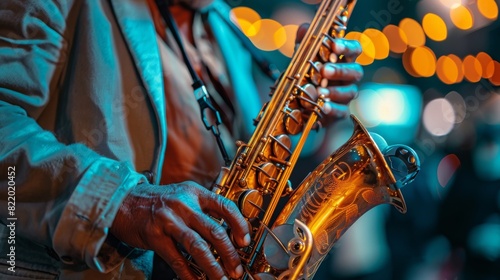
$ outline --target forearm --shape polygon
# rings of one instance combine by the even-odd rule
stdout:
[[[49,106],[57,103],[61,90],[76,22],[79,1],[15,1],[5,0],[0,2],[0,76],[0,221],[7,224],[8,213],[9,167],[15,168],[15,191],[16,233],[40,244],[54,248],[60,257],[67,256],[74,262],[85,262],[88,266],[104,271],[117,263],[116,252],[106,250],[107,263],[99,263],[98,257],[118,207],[130,189],[144,178],[126,164],[104,157],[80,143],[60,142],[56,135],[60,135],[56,128],[51,131],[47,130],[52,124],[40,126],[40,118],[47,112],[55,112],[58,106]]]

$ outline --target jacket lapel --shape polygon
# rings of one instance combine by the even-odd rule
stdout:
[[[154,109],[159,127],[158,135],[160,144],[156,166],[155,174],[161,174],[161,167],[163,163],[166,145],[166,127],[165,102],[163,78],[160,58],[156,38],[156,33],[148,5],[145,0],[110,0],[113,9],[122,32],[131,54],[134,60],[139,74],[143,82]],[[155,176],[157,181],[161,176]]]
[[[234,93],[237,100],[236,105],[243,118],[245,132],[249,138],[254,130],[254,119],[258,114],[261,108],[261,103],[255,83],[252,76],[252,62],[249,53],[241,45],[238,38],[231,31],[224,20],[219,13],[213,10],[217,10],[222,14],[228,17],[230,16],[230,8],[222,1],[215,0],[211,6],[207,8],[208,14],[207,20],[218,43],[226,63],[225,65],[230,77]]]

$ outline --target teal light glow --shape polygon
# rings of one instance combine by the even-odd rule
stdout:
[[[415,136],[420,118],[422,106],[421,93],[416,87],[408,85],[367,83],[361,86],[358,98],[352,101],[350,105],[351,112],[356,115],[369,130],[380,134],[391,143],[391,138],[397,138],[398,143],[410,141]]]

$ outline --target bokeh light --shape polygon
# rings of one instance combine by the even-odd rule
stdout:
[[[471,55],[469,55],[464,58],[463,63],[463,71],[465,79],[469,81],[470,82],[479,82],[482,76],[482,68],[481,64],[477,58]]]
[[[389,47],[392,52],[397,53],[403,53],[407,50],[408,44],[408,39],[406,35],[398,26],[390,24],[385,27],[384,26],[383,32],[384,34],[387,38],[389,43]]]
[[[456,155],[452,154],[445,156],[440,162],[438,166],[437,172],[437,176],[439,184],[443,187],[447,187],[450,183],[451,180],[454,176],[457,170],[460,166],[460,160]]]
[[[271,51],[276,50],[283,46],[287,40],[286,32],[282,25],[278,22],[274,20],[270,19],[262,19],[252,24],[261,27],[255,35],[249,37],[253,44],[258,48],[265,51]]]
[[[381,133],[382,136],[400,140],[404,138],[408,139],[415,131],[415,125],[420,122],[420,118],[422,99],[420,91],[415,87],[407,85],[386,84],[374,83],[365,83],[360,90],[358,97],[349,103],[349,108],[352,113],[360,118],[361,122],[367,127],[372,128],[374,132]],[[389,135],[395,127],[404,130],[411,134],[405,135]]]
[[[415,20],[410,18],[404,18],[404,19],[400,21],[399,26],[402,31],[406,34],[407,40],[408,45],[414,47],[419,47],[424,45],[426,40],[425,34],[423,30],[421,25]]]
[[[488,79],[486,78],[490,78],[493,74],[494,70],[494,65],[493,60],[491,57],[491,56],[484,52],[479,52],[476,56],[477,60],[480,62],[482,69],[482,77]]]
[[[493,64],[494,67],[493,74],[489,79],[489,80],[492,84],[496,86],[500,86],[500,64],[498,61],[494,61],[490,64]]]
[[[455,91],[450,91],[445,97],[446,100],[452,105],[454,112],[454,113],[453,117],[445,116],[450,122],[454,121],[456,123],[462,123],[464,120],[466,116],[467,112],[467,107],[464,99],[459,93]]]
[[[436,57],[433,51],[429,48],[425,46],[421,46],[423,47],[418,47],[414,49],[411,53],[411,64],[413,69],[418,76],[425,77],[429,77],[435,74],[436,68]]]
[[[458,68],[454,61],[450,58],[447,56],[442,56],[437,60],[436,71],[438,77],[443,83],[448,84],[452,84],[457,80],[458,76]]]
[[[369,37],[373,44],[375,49],[375,53],[374,58],[379,60],[387,58],[389,54],[389,42],[387,38],[384,34],[384,33],[376,29],[368,28],[362,33]]]
[[[358,98],[354,99],[349,105],[351,111],[356,112],[359,117],[363,122],[364,126],[369,127],[374,127],[380,124],[381,122],[377,115],[376,110],[373,110],[373,104],[378,104],[383,101],[381,97],[375,90],[371,89],[363,89],[359,91]]]
[[[448,57],[453,60],[457,68],[457,77],[454,83],[458,83],[462,82],[464,77],[463,66],[462,60],[456,55],[452,54],[451,53]]]
[[[412,60],[412,55],[414,50],[413,48],[409,48],[408,50],[403,53],[402,57],[402,61],[404,69],[408,72],[407,73],[414,77],[420,77],[413,67]]]
[[[284,44],[279,48],[279,51],[284,55],[288,57],[292,57],[295,47],[295,38],[297,33],[298,27],[298,25],[287,25],[283,27],[283,28],[286,35],[286,40]]]
[[[477,0],[477,6],[480,13],[486,18],[492,20],[496,20],[498,17],[498,7],[497,3],[493,0]]]
[[[435,41],[442,41],[446,39],[447,37],[447,28],[446,24],[442,18],[437,15],[433,13],[427,13],[423,18],[422,22],[422,26],[426,35],[431,39]]]
[[[463,30],[467,30],[471,28],[473,25],[474,20],[472,14],[468,8],[462,5],[460,5],[455,7],[450,10],[450,16],[451,20],[456,27]]]
[[[254,10],[248,7],[240,6],[242,7],[236,7],[231,10],[231,19],[241,30],[247,37],[254,36],[259,32],[260,28],[258,23],[261,19],[260,15]]]
[[[372,63],[373,63],[375,56],[375,46],[371,39],[366,35],[360,32],[354,31],[350,31],[352,32],[347,33],[345,37],[346,39],[357,40],[361,45],[362,49],[362,53],[357,57],[356,62],[362,65],[368,65]]]
[[[455,116],[454,110],[452,106],[449,101],[444,98],[439,98],[431,101],[425,106],[423,114],[423,123],[426,130],[431,134],[437,136],[444,136],[448,134],[453,129],[455,122],[454,116]]]
[[[399,91],[388,89],[383,90],[379,90],[378,93],[380,95],[382,102],[376,105],[378,107],[377,112],[377,117],[384,123],[392,123],[396,121],[401,118],[403,114],[406,109],[405,106],[405,102],[403,94]]]

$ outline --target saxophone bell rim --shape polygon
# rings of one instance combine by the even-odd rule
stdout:
[[[377,158],[382,161],[383,169],[385,169],[389,180],[387,187],[389,190],[390,197],[389,204],[393,205],[400,213],[404,214],[407,212],[407,208],[405,200],[401,190],[402,184],[398,181],[397,181],[388,164],[380,148],[377,143],[370,134],[361,122],[355,115],[351,114],[350,117],[354,125],[354,134],[356,134],[356,131],[360,131],[368,137],[370,142],[377,148],[372,152],[376,153]]]

